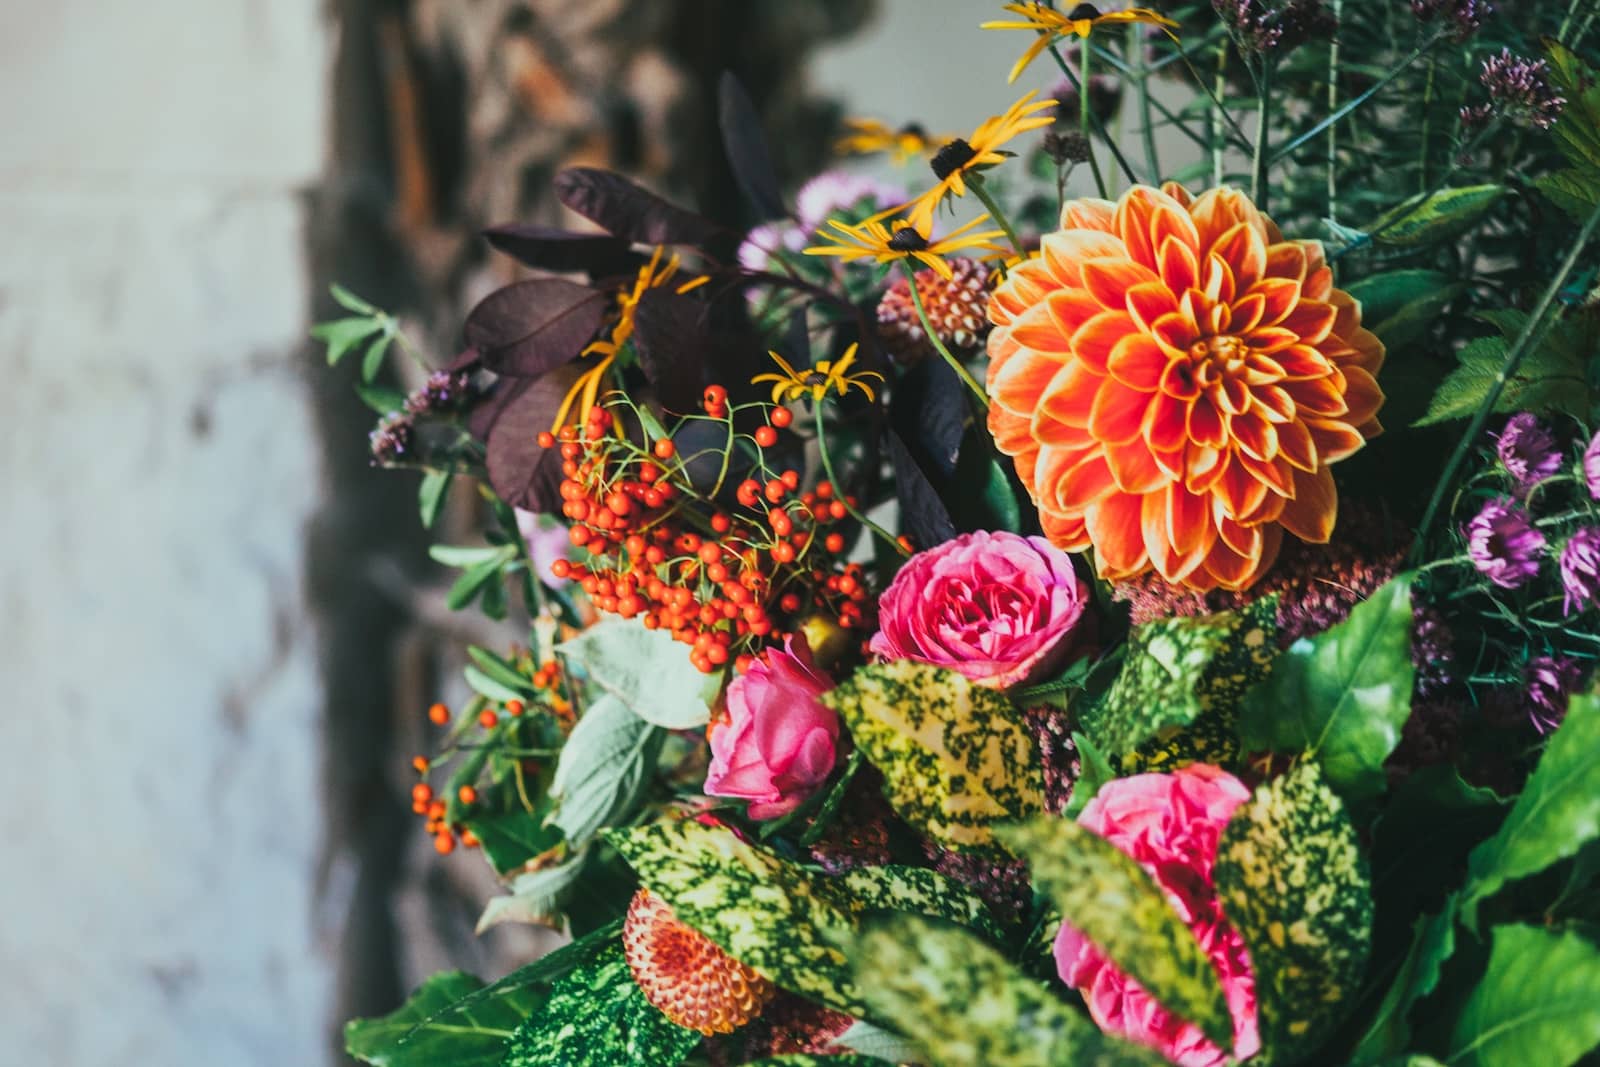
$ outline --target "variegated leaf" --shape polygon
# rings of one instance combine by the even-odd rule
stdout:
[[[984,902],[965,887],[938,872],[923,868],[890,865],[852,869],[837,876],[818,880],[825,892],[837,896],[839,905],[853,912],[898,911],[944,918],[995,937],[1002,936]]]
[[[1164,891],[1134,859],[1103,838],[1075,822],[1058,818],[1044,818],[998,830],[1000,840],[1030,864],[1035,885],[1049,896],[1063,917],[1172,1013],[1198,1026],[1218,1048],[1233,1048],[1234,1031],[1226,997],[1209,956],[1169,902]]]
[[[884,775],[886,796],[902,818],[948,848],[983,848],[992,842],[991,825],[1024,817],[1043,809],[1043,780],[1036,746],[1017,709],[999,692],[974,684],[957,672],[909,660],[866,666],[822,699],[840,713],[855,740]]]
[[[1262,785],[1234,814],[1219,843],[1213,875],[1228,918],[1245,940],[1254,971],[1263,1063],[1290,1063],[1311,1053],[1342,1016],[1363,975],[1370,948],[1373,909],[1366,863],[1355,831],[1338,796],[1325,783],[1317,764],[1307,759],[1282,777]]]

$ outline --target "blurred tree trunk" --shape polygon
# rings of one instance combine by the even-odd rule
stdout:
[[[339,46],[334,76],[333,142],[325,181],[316,193],[310,247],[318,318],[332,317],[326,286],[336,280],[383,307],[403,312],[441,360],[459,344],[460,322],[473,302],[519,270],[505,257],[492,257],[477,231],[503,221],[582,225],[550,196],[550,178],[567,165],[610,166],[732,225],[746,221],[717,136],[716,84],[725,69],[740,77],[764,118],[780,175],[791,182],[817,169],[837,121],[834,110],[805,93],[803,63],[812,47],[861,26],[871,0],[772,3],[720,0],[334,0]],[[426,575],[414,508],[414,477],[370,470],[364,444],[371,417],[352,396],[345,377],[314,371],[331,502],[313,530],[311,587],[317,591],[327,709],[325,894],[337,933],[340,973],[336,1019],[387,1012],[426,971],[456,965],[500,974],[540,947],[524,930],[474,938],[472,924],[491,884],[486,867],[472,854],[439,861],[409,813],[409,755],[425,748],[422,714],[459,651],[457,637],[441,632],[407,592]],[[465,537],[473,524],[472,495],[459,493],[449,522]]]

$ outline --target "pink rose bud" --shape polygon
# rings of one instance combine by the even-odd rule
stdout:
[[[912,659],[956,670],[974,682],[999,689],[1040,681],[1064,661],[1088,599],[1087,586],[1077,577],[1070,558],[1043,538],[980,531],[964,535],[912,557],[901,569],[879,601],[880,631],[871,639],[871,652],[884,659]]]
[[[729,719],[713,725],[709,733],[712,758],[705,785],[707,795],[749,800],[748,817],[758,820],[774,819],[793,810],[825,781],[834,767],[840,727],[838,716],[817,698],[835,686],[833,680],[814,667],[808,645],[790,636],[783,649],[772,649],[729,685],[727,695]]]

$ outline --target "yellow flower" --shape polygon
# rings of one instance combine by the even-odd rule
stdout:
[[[995,229],[971,232],[990,217],[983,214],[941,238],[930,242],[931,218],[917,225],[905,219],[885,225],[881,215],[869,218],[854,226],[830,219],[828,224],[838,235],[831,235],[819,230],[818,236],[835,243],[814,245],[803,250],[805,255],[838,256],[847,261],[870,258],[880,264],[899,259],[913,259],[932,269],[948,280],[953,276],[952,270],[942,257],[963,249],[978,249],[988,253],[1004,254],[1006,249],[992,242],[1005,235],[1003,230]]]
[[[992,116],[979,125],[970,137],[953,139],[940,148],[930,162],[939,183],[910,203],[907,219],[920,229],[931,224],[933,213],[947,195],[964,196],[966,192],[964,175],[970,171],[1002,163],[1008,154],[1000,151],[1002,145],[1023,133],[1049,125],[1053,120],[1051,114],[1041,114],[1057,107],[1054,99],[1033,100],[1034,92],[1029,92],[999,116]]]
[[[1080,3],[1069,12],[1063,13],[1035,0],[1028,2],[1004,4],[1003,9],[1021,17],[1021,21],[993,21],[980,24],[982,29],[1011,29],[1036,31],[1039,36],[1027,49],[1012,68],[1007,82],[1014,82],[1023,70],[1059,37],[1074,34],[1087,40],[1094,28],[1107,24],[1143,23],[1160,27],[1170,37],[1176,38],[1171,31],[1179,26],[1177,22],[1149,8],[1132,8],[1122,11],[1102,13],[1092,4]]]
[[[838,361],[821,360],[810,370],[799,372],[775,351],[769,351],[770,356],[783,372],[757,375],[751,379],[751,385],[773,381],[772,400],[775,404],[787,403],[809,394],[814,403],[821,401],[832,387],[843,398],[851,388],[860,389],[870,401],[876,398],[873,389],[865,383],[865,379],[875,378],[882,382],[882,375],[871,371],[847,374],[847,370],[855,361],[858,345],[852,342]]]
[[[640,268],[632,286],[617,293],[618,317],[607,338],[590,343],[580,354],[580,358],[597,352],[602,358],[578,377],[570,388],[558,412],[553,428],[556,432],[565,424],[576,402],[576,420],[581,423],[595,402],[601,385],[613,367],[618,354],[634,333],[636,311],[639,300],[647,290],[665,286],[678,274],[681,259],[675,252],[663,263],[664,250],[658,246],[648,262]],[[675,291],[681,295],[709,281],[709,276],[696,276],[677,286]]]
[[[940,142],[917,124],[907,124],[896,131],[877,119],[846,119],[845,126],[849,132],[836,143],[835,150],[841,154],[872,154],[887,150],[897,165],[903,165],[913,157],[928,153]]]

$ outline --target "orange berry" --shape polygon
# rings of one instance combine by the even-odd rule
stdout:
[[[843,536],[836,532],[830,534],[825,538],[824,547],[831,553],[837,554],[843,551],[845,547],[845,541]]]
[[[782,407],[777,407],[769,414],[769,420],[772,425],[780,429],[788,427],[793,422],[793,413],[788,408]]]
[[[448,855],[453,851],[456,845],[456,841],[453,835],[447,830],[436,835],[434,839],[434,844],[438,853],[442,855]]]
[[[539,447],[548,449],[554,446],[555,442],[554,436],[550,431],[545,431],[538,434],[537,441]]]
[[[477,802],[478,796],[476,789],[470,785],[464,785],[459,788],[457,795],[459,802],[464,805],[471,805]]]
[[[426,783],[418,783],[412,787],[412,797],[414,803],[426,803],[432,799],[433,795],[433,789]]]
[[[676,453],[675,444],[670,438],[660,438],[655,441],[651,452],[658,460],[670,460]]]
[[[450,712],[448,706],[442,703],[435,703],[428,709],[428,717],[430,721],[436,725],[444,725],[448,723],[450,718]]]
[[[753,436],[755,443],[759,446],[765,448],[775,445],[777,441],[777,432],[770,426],[762,426],[755,430]]]
[[[727,397],[726,389],[721,386],[714,384],[706,387],[703,393],[703,404],[708,409],[720,408],[725,405]]]
[[[412,763],[413,768],[420,774],[426,774],[430,768],[430,764],[427,758],[419,755],[413,758]]]
[[[481,727],[487,730],[495,727],[499,721],[498,716],[494,710],[490,709],[485,709],[479,713],[478,720]]]
[[[479,838],[470,830],[466,830],[462,832],[460,839],[462,845],[467,848],[478,848],[481,843]]]
[[[510,700],[505,703],[504,707],[507,714],[513,717],[521,716],[526,708],[521,700]]]

